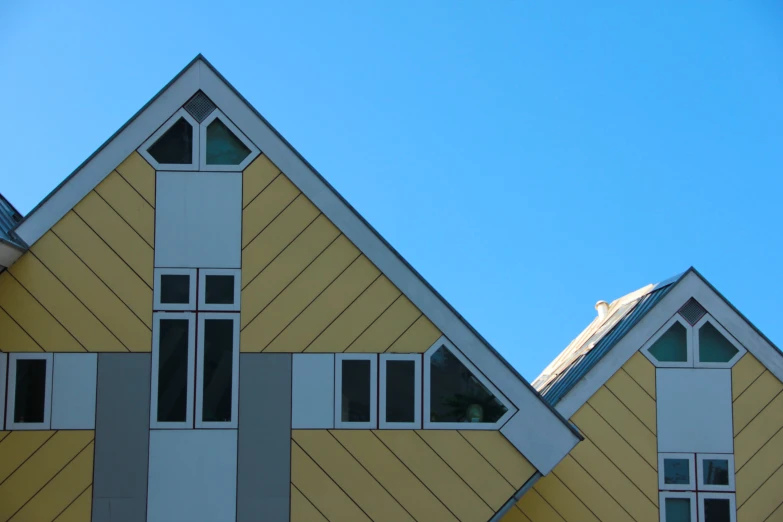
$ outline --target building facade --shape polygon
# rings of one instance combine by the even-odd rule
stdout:
[[[202,58],[198,57],[25,218],[3,199],[0,208],[0,521],[114,522],[377,521],[568,521],[783,521],[783,355],[694,270],[598,307],[597,318],[531,386]]]

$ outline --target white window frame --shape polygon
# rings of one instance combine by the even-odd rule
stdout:
[[[200,134],[199,146],[200,158],[200,170],[217,171],[242,171],[257,157],[260,152],[258,148],[233,124],[230,119],[217,108],[200,124],[199,134]],[[250,154],[239,165],[214,165],[206,163],[207,153],[207,127],[216,119],[220,119],[223,124],[250,150]]]
[[[671,318],[642,346],[641,351],[644,356],[657,367],[666,368],[689,368],[693,367],[694,361],[694,355],[692,337],[692,327],[678,314],[676,314]],[[686,328],[686,354],[687,358],[686,362],[670,362],[660,361],[649,352],[650,349],[655,343],[659,339],[673,326],[676,321]]]
[[[195,374],[194,365],[195,361],[196,329],[196,312],[155,312],[153,316],[152,361],[151,378],[150,413],[150,429],[189,429],[193,427],[194,394],[193,393]],[[188,336],[187,379],[186,420],[182,422],[165,422],[157,420],[158,385],[160,340],[159,335],[161,319],[187,319],[189,323]]]
[[[698,491],[735,492],[735,479],[734,454],[697,454],[696,459],[697,465]],[[729,485],[713,485],[704,483],[703,460],[728,460],[729,480]]]
[[[474,366],[460,350],[444,336],[439,339],[424,353],[423,362],[423,429],[478,430],[497,429],[505,424],[517,411],[516,407]],[[441,346],[445,346],[487,389],[491,393],[506,407],[507,411],[498,421],[491,423],[486,422],[478,423],[433,422],[429,420],[431,416],[431,367],[430,360],[432,356]]]
[[[723,327],[713,318],[709,314],[705,314],[692,328],[692,341],[694,366],[705,368],[730,368],[746,353],[746,349]],[[699,335],[700,329],[708,322],[731,343],[738,351],[732,359],[725,363],[705,362],[701,362],[699,359],[700,348],[699,343]]]
[[[700,521],[705,521],[705,516],[704,499],[728,499],[730,502],[730,522],[737,522],[736,513],[736,498],[735,493],[715,492],[698,492],[698,512]]]
[[[334,388],[335,404],[335,410],[334,414],[335,422],[335,428],[350,429],[376,429],[378,418],[378,354],[372,353],[338,353],[335,358],[335,384]],[[341,415],[342,411],[342,362],[348,360],[366,360],[370,361],[370,422],[354,422],[342,421]]]
[[[154,274],[153,297],[153,310],[172,311],[192,311],[196,309],[197,295],[197,269],[193,268],[154,268]],[[178,304],[161,303],[161,275],[190,275],[189,300],[188,304],[176,303]]]
[[[240,333],[239,322],[239,314],[215,313],[198,313],[197,365],[195,409],[195,428],[204,428],[233,429],[238,428],[238,405],[239,383],[239,337]],[[205,352],[204,345],[205,321],[210,319],[233,320],[232,375],[231,422],[206,422],[202,420],[204,372],[204,358]]]
[[[384,354],[380,354],[379,369],[380,374],[379,391],[379,425],[381,429],[421,429],[422,415],[422,376],[421,367],[423,358],[421,354]],[[387,379],[386,364],[388,361],[414,361],[414,422],[390,422],[386,421],[386,377]]]
[[[199,311],[203,310],[208,311],[240,311],[241,283],[241,269],[199,269],[198,300],[198,307]],[[233,304],[210,304],[205,302],[206,298],[206,277],[215,275],[222,276],[230,275],[234,277],[234,298],[235,300]]]
[[[667,522],[666,518],[665,501],[666,498],[687,498],[691,500],[691,522],[697,522],[697,501],[695,492],[667,491],[663,491],[659,493],[659,499],[660,521],[663,522]]]
[[[199,143],[201,134],[199,123],[183,108],[181,108],[170,118],[137,149],[144,159],[156,170],[174,170],[178,171],[199,170],[199,161],[198,157],[200,149]],[[188,164],[176,164],[158,163],[147,150],[171,127],[181,118],[184,118],[192,127],[193,131],[192,142],[192,161]]]
[[[6,396],[8,369],[8,353],[0,353],[0,430],[5,430],[6,412]]]
[[[51,430],[51,424],[52,387],[53,365],[53,353],[10,353],[8,364],[8,377],[6,419],[6,430]],[[44,415],[43,422],[39,423],[18,423],[14,422],[16,387],[16,376],[17,362],[21,360],[46,360],[46,366]]]
[[[696,478],[695,455],[692,453],[658,453],[659,489],[662,491],[692,491],[696,489]],[[665,472],[664,461],[667,459],[689,460],[689,484],[665,484]]]

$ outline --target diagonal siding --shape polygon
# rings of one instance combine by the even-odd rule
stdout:
[[[151,350],[153,248],[154,242],[154,171],[135,151],[25,253],[17,262],[0,276],[0,350],[5,351],[125,352]]]
[[[242,289],[241,300],[241,351],[300,352],[423,352],[441,336],[440,332],[353,244],[309,199],[262,154],[243,173]]]
[[[79,520],[84,521],[89,520],[90,513],[94,447],[94,431],[63,430],[59,431],[10,431],[0,442],[0,510],[0,521],[27,522],[42,522]]]
[[[375,431],[365,430],[294,430],[292,452],[292,522],[326,519],[331,522],[361,520],[385,521],[412,520],[420,522],[440,521],[486,522],[518,488],[532,476],[535,470],[499,432],[422,431],[402,430]],[[513,478],[510,482],[494,465],[499,460]],[[481,453],[476,447],[488,448],[488,454]]]

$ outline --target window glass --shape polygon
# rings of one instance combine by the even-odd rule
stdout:
[[[207,422],[230,422],[232,418],[232,376],[234,336],[234,321],[230,319],[207,319],[204,321],[203,386],[202,421]]]
[[[664,483],[671,485],[685,485],[690,484],[690,463],[689,459],[676,459],[666,458],[664,461]]]
[[[415,361],[409,360],[389,360],[385,362],[386,366],[386,422],[403,422],[408,423],[415,422],[415,384],[416,380],[415,367]]]
[[[730,361],[738,352],[737,348],[729,341],[709,322],[705,322],[703,326],[699,329],[699,362],[705,362],[724,363]]]
[[[687,330],[681,323],[675,322],[666,333],[665,333],[649,348],[649,353],[658,360],[662,362],[687,362]]]
[[[492,423],[497,421],[506,413],[507,409],[465,366],[448,348],[442,346],[430,357],[430,422],[455,422],[459,423],[476,422]]]
[[[341,420],[345,422],[371,422],[371,360],[341,360],[342,381]]]
[[[238,138],[233,134],[223,122],[216,118],[207,127],[206,162],[209,165],[239,165],[251,152],[249,148]]]
[[[235,297],[234,294],[234,275],[205,275],[205,304],[234,304]]]
[[[45,411],[46,377],[46,367],[47,361],[43,359],[17,359],[16,364],[16,382],[13,423],[43,423]]]
[[[158,422],[186,422],[188,385],[188,345],[189,321],[185,319],[161,319],[159,323],[159,355],[158,378],[157,417]]]
[[[183,118],[179,118],[147,151],[158,163],[165,164],[191,164],[193,146],[192,139],[193,129],[189,122]]]
[[[728,486],[730,484],[729,477],[729,464],[728,460],[722,459],[703,459],[703,483],[706,485]]]
[[[179,304],[188,305],[190,300],[190,275],[161,274],[160,279],[160,300],[161,304]]]
[[[703,498],[704,506],[704,522],[731,522],[731,501],[727,498]]]
[[[665,506],[666,522],[696,522],[691,520],[691,500],[688,498],[665,498]]]

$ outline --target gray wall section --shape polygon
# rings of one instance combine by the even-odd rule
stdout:
[[[144,522],[146,518],[147,479],[148,475],[151,354],[103,353],[98,355],[96,424],[92,522]]]
[[[291,391],[292,357],[288,354],[241,353],[240,358],[240,378],[238,451],[237,522],[288,522],[290,518],[290,464],[291,442]]]

